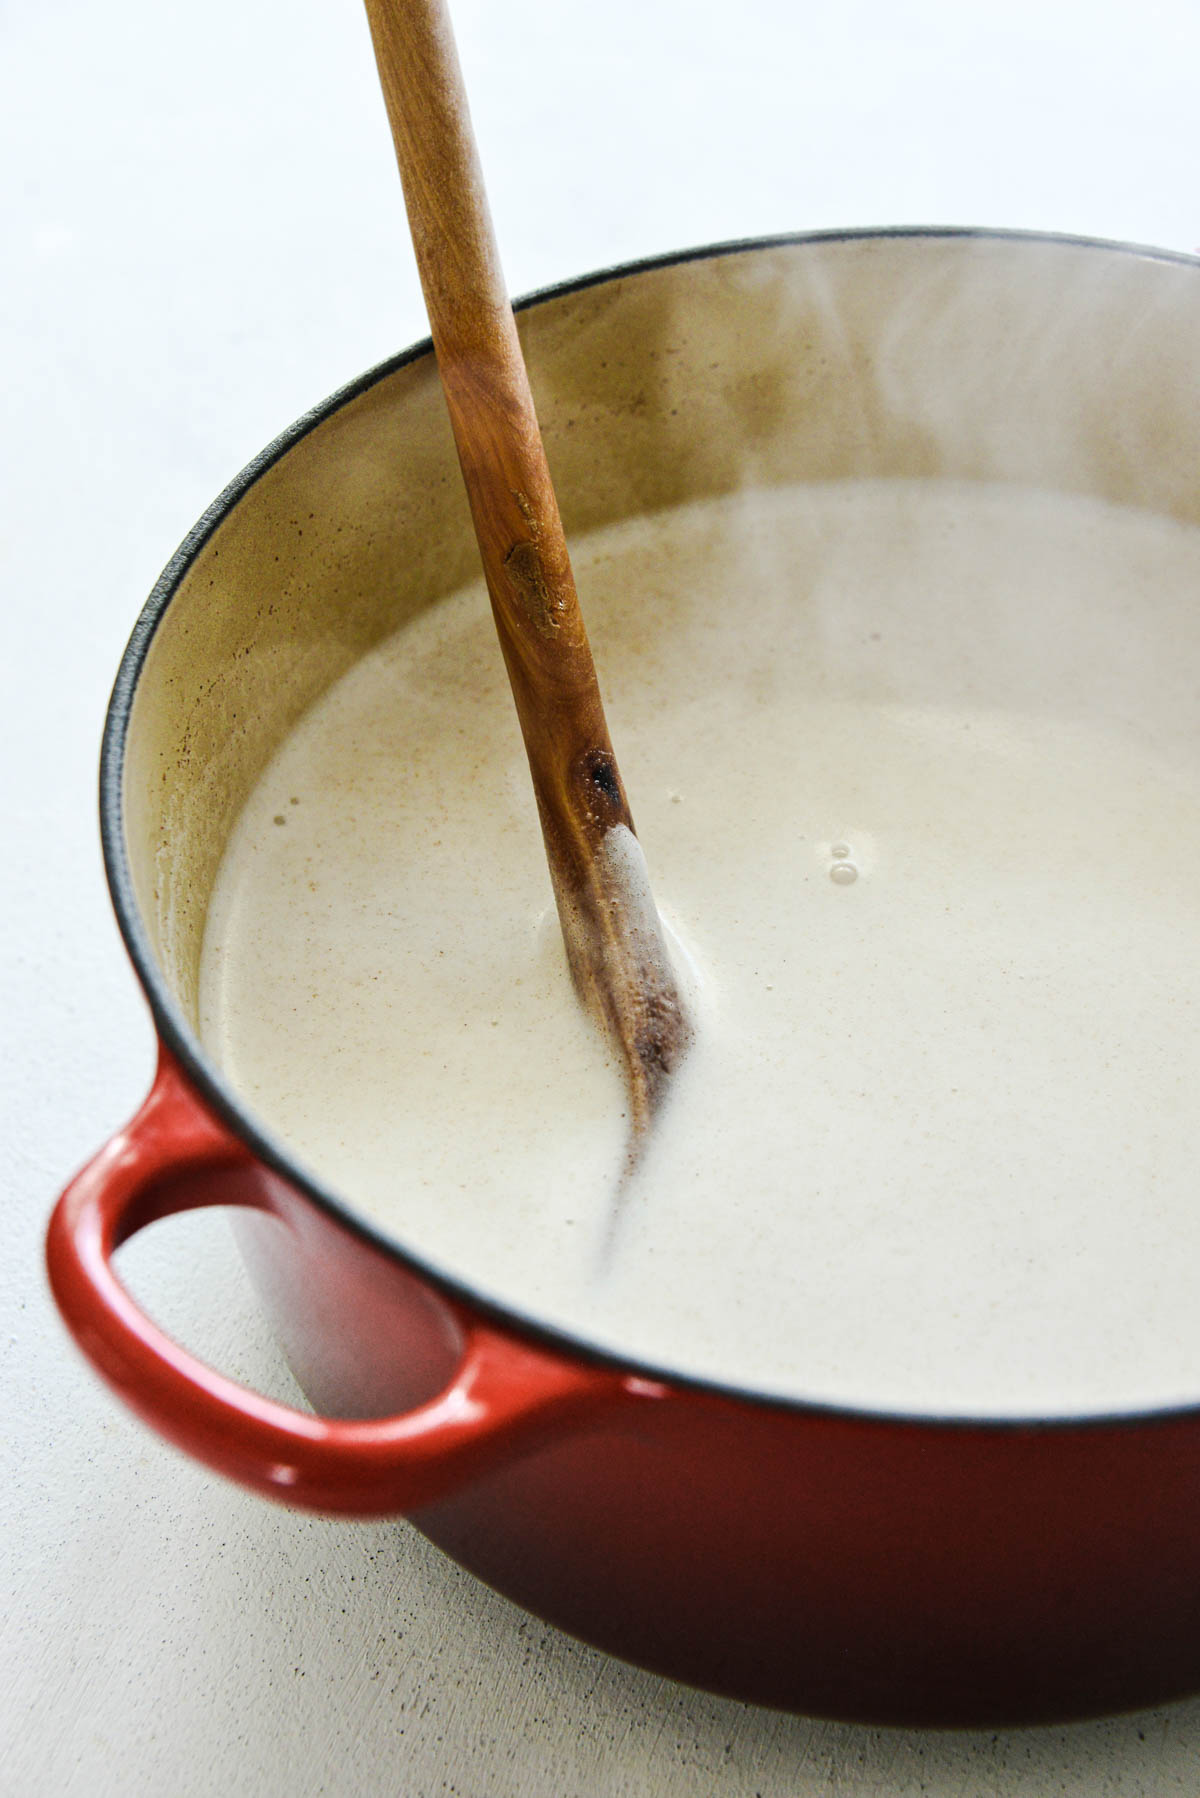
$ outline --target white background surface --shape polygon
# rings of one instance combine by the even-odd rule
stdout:
[[[364,19],[355,0],[209,0],[203,7],[6,0],[0,11],[0,131],[3,203],[3,845],[4,1194],[8,1249],[0,1263],[3,1399],[0,1791],[4,1794],[245,1794],[574,1795],[997,1794],[1200,1794],[1200,1702],[1075,1728],[931,1737],[778,1717],[689,1692],[624,1668],[532,1622],[433,1553],[406,1525],[333,1525],[265,1506],[186,1463],[132,1422],[90,1378],[51,1311],[40,1270],[41,1231],[57,1187],[135,1105],[151,1074],[152,1034],[110,918],[93,821],[97,746],[110,680],[141,600],[180,537],[230,476],[297,413],[425,330]],[[826,9],[768,0],[610,0],[598,7],[553,0],[459,0],[455,17],[513,291],[687,243],[836,224],[973,223],[1073,230],[1191,249],[1200,244],[1196,79],[1200,16],[1185,0],[1102,6],[1071,0],[1009,0],[1003,7],[854,0]],[[127,1252],[131,1278],[165,1321],[230,1372],[282,1395],[290,1390],[218,1217],[174,1221]]]

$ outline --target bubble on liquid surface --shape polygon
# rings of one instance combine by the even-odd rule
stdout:
[[[851,863],[843,859],[834,863],[830,870],[830,878],[835,884],[848,885],[856,881],[858,877],[858,869]]]
[[[832,857],[836,860],[845,860],[851,855],[850,846],[844,842],[840,841],[832,844],[830,852]]]

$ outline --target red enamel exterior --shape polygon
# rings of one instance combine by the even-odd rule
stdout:
[[[891,1721],[957,1723],[1064,1716],[1158,1700],[1200,1686],[1200,1426],[1194,1416],[1071,1426],[959,1426],[750,1403],[685,1385],[669,1386],[590,1365],[500,1332],[439,1296],[268,1171],[203,1105],[165,1052],[147,1104],[67,1188],[52,1218],[47,1254],[55,1297],[80,1346],[116,1391],[162,1434],[216,1470],[287,1503],[356,1516],[410,1511],[432,1540],[518,1602],[600,1646],[664,1673],[748,1699],[810,1711]],[[113,1273],[109,1258],[122,1241],[154,1219],[213,1202],[239,1207],[246,1255],[304,1387],[331,1416],[310,1416],[252,1394],[195,1360],[146,1320]]]

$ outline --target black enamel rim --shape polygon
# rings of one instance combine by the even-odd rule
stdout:
[[[995,1417],[888,1410],[763,1392],[634,1359],[509,1306],[415,1252],[356,1214],[350,1204],[292,1162],[284,1145],[257,1123],[206,1057],[158,967],[135,896],[124,834],[123,781],[124,756],[134,696],[152,640],[183,578],[204,545],[259,479],[299,442],[348,403],[404,367],[433,353],[428,337],[364,373],[298,419],[245,467],[203,514],[166,565],[137,619],[115,679],[102,738],[99,781],[100,826],[106,876],[122,938],[149,1004],[159,1038],[183,1068],[200,1097],[261,1160],[347,1231],[397,1261],[443,1294],[496,1326],[582,1362],[671,1386],[695,1389],[779,1411],[841,1417],[880,1426],[997,1433],[1139,1427],[1196,1418],[1200,1401],[1139,1411]],[[685,249],[599,271],[537,291],[513,303],[518,312],[597,285],[691,262],[778,249],[901,239],[993,242],[1069,248],[1200,269],[1199,256],[1096,238],[1015,230],[919,226],[852,229],[790,234]]]

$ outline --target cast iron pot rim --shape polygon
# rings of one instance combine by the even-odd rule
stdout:
[[[916,1412],[778,1395],[636,1359],[511,1307],[409,1248],[356,1213],[351,1204],[293,1162],[284,1146],[257,1122],[208,1061],[157,965],[136,899],[124,835],[123,798],[124,752],[136,689],[153,637],[185,574],[209,538],[258,480],[299,442],[348,403],[404,367],[433,353],[429,337],[371,368],[308,411],[267,445],[226,487],[187,534],[157,580],[135,624],[116,675],[103,732],[99,776],[100,828],[106,876],[121,935],[150,1007],[159,1038],[178,1061],[207,1106],[269,1167],[345,1230],[404,1265],[414,1275],[501,1328],[577,1360],[669,1386],[687,1388],[760,1407],[888,1427],[987,1432],[1058,1432],[1171,1424],[1200,1417],[1200,1400],[1129,1411],[1003,1416]],[[968,240],[1064,247],[1200,269],[1200,256],[1095,237],[1011,229],[946,226],[889,226],[790,233],[686,248],[600,270],[537,290],[513,302],[516,312],[608,282],[691,262],[772,249],[900,239]]]

